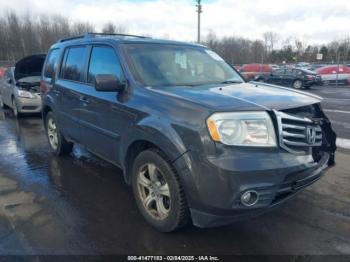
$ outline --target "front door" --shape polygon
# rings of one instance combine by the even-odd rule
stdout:
[[[282,81],[284,75],[284,71],[283,69],[281,70],[277,70],[272,73],[268,79],[268,81],[267,82],[272,84],[279,85],[283,82]]]
[[[82,128],[82,143],[91,151],[114,163],[118,164],[119,157],[120,135],[123,128],[127,123],[125,111],[123,111],[123,102],[119,101],[117,92],[103,92],[95,90],[95,76],[98,74],[114,74],[120,80],[124,79],[121,66],[116,51],[111,46],[92,46],[91,51],[89,64],[87,70],[87,85],[81,93],[81,100],[80,121]]]

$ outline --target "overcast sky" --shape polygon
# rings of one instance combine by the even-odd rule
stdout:
[[[218,36],[233,35],[254,39],[262,37],[262,33],[266,31],[273,31],[278,33],[282,38],[297,37],[308,43],[324,43],[334,39],[340,39],[350,35],[350,0],[203,0],[202,27],[202,35],[206,35],[212,29]],[[98,30],[103,24],[109,21],[127,28],[128,33],[143,34],[180,40],[192,41],[196,40],[196,27],[197,19],[195,11],[195,0],[87,0],[9,0],[0,2],[0,13],[10,9],[16,10],[21,13],[57,13],[67,16],[73,21],[87,21],[95,25]]]

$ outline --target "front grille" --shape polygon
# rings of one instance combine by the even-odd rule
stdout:
[[[22,109],[25,110],[35,110],[39,107],[35,106],[23,106]]]
[[[322,130],[320,126],[314,121],[310,118],[302,116],[295,116],[279,111],[274,111],[276,116],[278,126],[279,134],[279,142],[281,147],[289,152],[296,154],[304,154],[310,152],[311,147],[317,147],[322,145]]]

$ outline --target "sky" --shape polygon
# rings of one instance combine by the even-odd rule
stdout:
[[[297,38],[308,44],[320,44],[344,38],[350,36],[350,0],[203,0],[202,27],[202,37],[212,31],[219,37],[228,36],[239,36],[251,39],[262,39],[262,34],[267,31],[272,31],[278,33],[281,39],[293,39]],[[101,29],[103,24],[109,21],[126,28],[129,34],[143,34],[161,38],[165,38],[188,41],[195,41],[197,32],[196,0],[82,0],[8,0],[0,2],[0,12],[4,13],[11,9],[23,14],[30,12],[35,15],[40,13],[51,14],[60,14],[66,16],[72,21],[87,21],[95,25],[97,30]]]

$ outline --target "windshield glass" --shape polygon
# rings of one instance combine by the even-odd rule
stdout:
[[[179,45],[149,44],[126,44],[126,51],[130,60],[137,79],[144,84],[148,86],[192,86],[210,84],[244,82],[240,75],[236,72],[220,57],[214,52],[204,48],[183,46]]]

